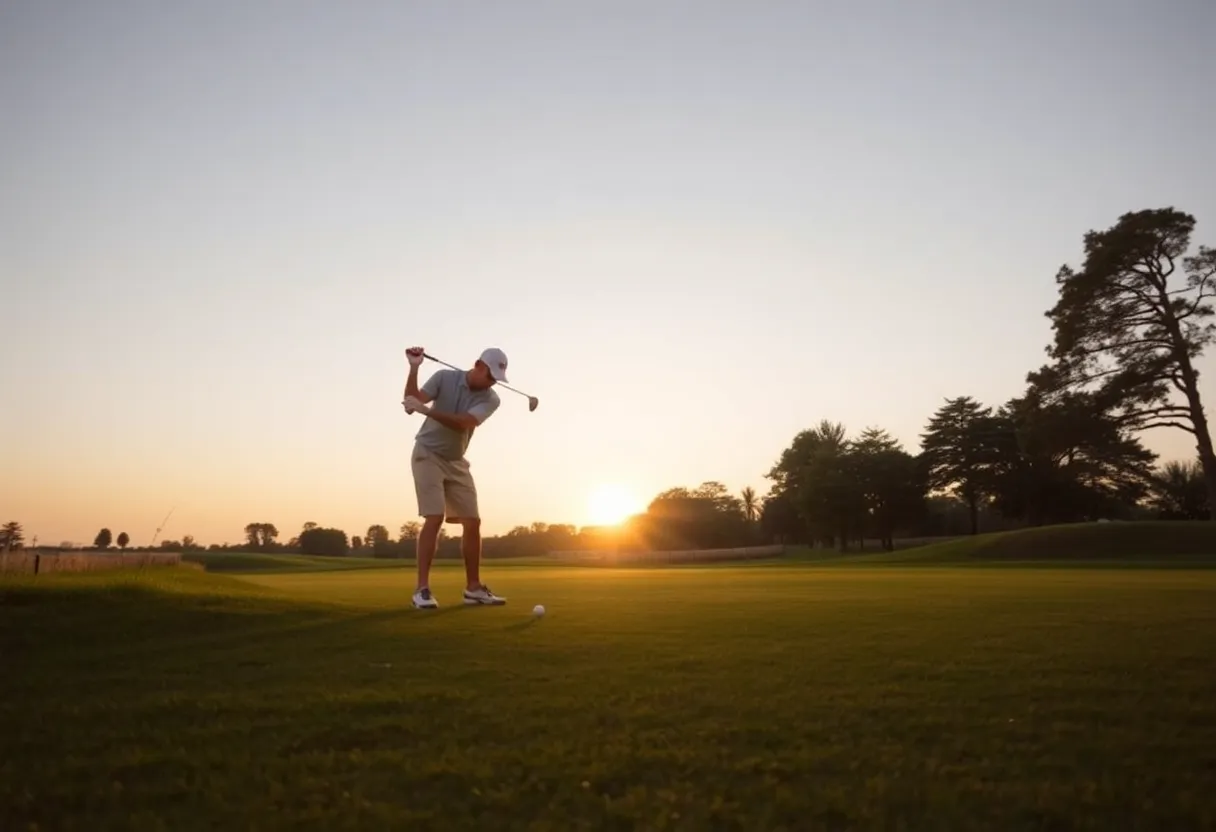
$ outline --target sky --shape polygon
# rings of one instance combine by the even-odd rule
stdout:
[[[1215,4],[1201,0],[741,2],[309,2],[0,2],[0,288],[6,329],[0,344],[0,512],[44,543],[89,543],[102,525],[145,545],[170,510],[161,538],[237,543],[247,522],[273,522],[286,540],[309,521],[355,533],[417,519],[408,457],[420,420],[401,411],[408,345],[464,367],[488,345],[506,350],[512,385],[540,399],[536,412],[510,391],[468,448],[489,535],[529,522],[589,524],[591,494],[613,484],[644,504],[662,489],[710,480],[767,491],[766,473],[798,431],[824,420],[885,428],[914,452],[928,417],[946,398],[967,394],[995,407],[1024,389],[1026,373],[1045,363],[1057,268],[1082,261],[1081,237],[1131,211],[1172,205],[1197,216],[1195,243],[1216,244]],[[1144,437],[1165,459],[1193,456],[1188,434],[1161,430]],[[1216,400],[1212,358],[1203,358],[1203,395]]]

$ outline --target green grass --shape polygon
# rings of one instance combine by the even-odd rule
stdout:
[[[1003,570],[790,566],[617,570],[525,567],[497,570],[490,563],[486,578],[512,602],[502,609],[459,607],[459,569],[439,570],[435,589],[445,608],[429,614],[406,609],[412,574],[404,569],[226,575],[173,570],[0,579],[0,828],[7,829],[453,829],[1014,829],[1211,828],[1216,822],[1216,571],[1059,568]],[[531,619],[532,604],[547,604],[549,616]]]

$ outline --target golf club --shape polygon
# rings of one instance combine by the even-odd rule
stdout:
[[[538,399],[501,382],[497,382],[496,386],[502,387],[518,394],[524,396],[528,399],[528,407],[530,412],[536,411],[538,404]],[[438,359],[424,352],[423,357],[452,369],[459,371],[463,369]]]

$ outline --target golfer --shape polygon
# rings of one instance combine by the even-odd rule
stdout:
[[[504,605],[507,599],[496,596],[480,579],[479,566],[481,551],[480,519],[476,488],[465,453],[473,432],[499,408],[500,400],[492,386],[506,380],[507,356],[498,348],[485,349],[471,370],[440,369],[419,388],[417,375],[425,353],[421,346],[405,350],[409,367],[403,404],[407,413],[421,412],[426,419],[417,434],[411,461],[419,514],[425,519],[417,543],[417,585],[412,601],[414,608],[433,609],[439,606],[429,586],[429,573],[436,551],[439,532],[444,520],[462,525],[462,552],[466,573],[465,603],[472,605]]]

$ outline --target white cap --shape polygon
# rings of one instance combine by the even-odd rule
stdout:
[[[495,348],[487,348],[481,353],[480,360],[488,366],[493,377],[499,382],[507,382],[506,372],[507,368],[507,357],[501,349]]]

